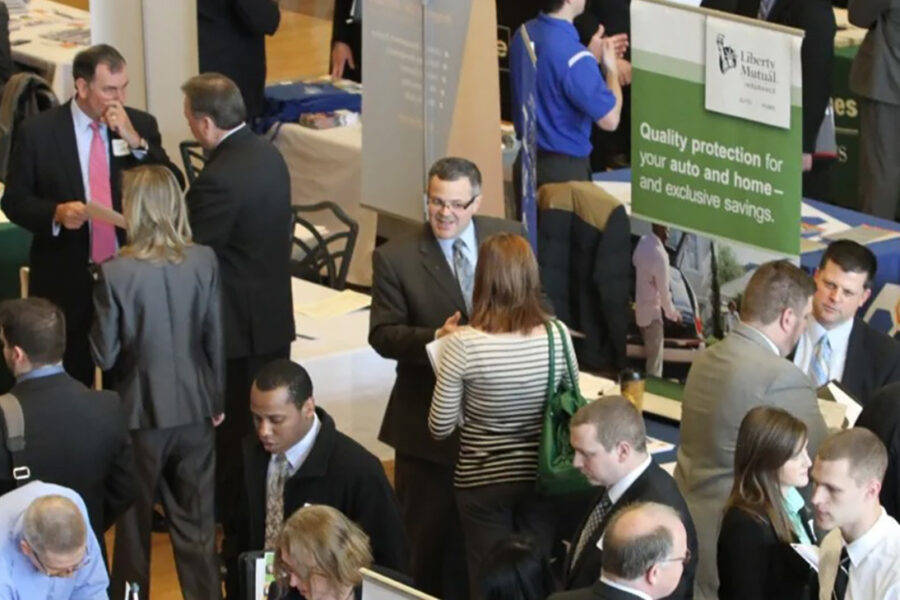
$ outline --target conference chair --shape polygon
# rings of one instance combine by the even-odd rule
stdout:
[[[180,142],[179,148],[187,180],[188,186],[192,185],[198,174],[203,168],[206,162],[206,158],[199,143],[198,142],[190,140]]]
[[[291,270],[292,276],[340,290],[345,289],[348,270],[355,247],[359,228],[358,223],[353,219],[339,206],[333,202],[325,201],[308,205],[294,205],[292,209],[293,213]],[[313,224],[310,215],[314,213],[325,213],[328,223],[336,222],[334,231],[325,226]],[[341,225],[345,229],[337,230]]]

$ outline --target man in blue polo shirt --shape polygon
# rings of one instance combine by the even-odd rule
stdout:
[[[613,131],[618,126],[622,105],[622,94],[619,82],[614,40],[602,37],[603,29],[599,29],[587,47],[581,44],[573,20],[584,11],[586,0],[542,0],[542,12],[524,25],[537,58],[535,85],[537,140],[536,182],[538,186],[546,183],[590,180],[591,128],[595,122],[602,130]],[[520,29],[515,35],[510,52],[510,66],[514,121],[519,139],[523,139],[524,127],[521,106],[525,101],[526,69],[530,68],[530,53]],[[597,60],[601,63],[603,72],[597,68]]]

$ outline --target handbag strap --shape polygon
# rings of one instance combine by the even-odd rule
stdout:
[[[554,319],[553,322],[560,336],[563,353],[566,361],[566,365],[570,383],[575,390],[575,384],[576,380],[574,367],[570,353],[570,348],[566,338],[562,323],[558,320]],[[550,363],[554,362],[552,358]]]
[[[547,388],[547,398],[549,399],[555,391],[555,352],[553,336],[553,327],[550,321],[545,322],[545,326],[547,333],[549,353],[548,381]]]
[[[6,429],[6,446],[11,455],[12,469],[12,474],[17,486],[25,483],[31,476],[30,469],[22,463],[24,458],[25,442],[24,416],[19,400],[12,394],[8,393],[0,396],[0,411],[3,415]]]

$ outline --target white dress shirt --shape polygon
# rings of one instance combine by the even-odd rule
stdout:
[[[652,460],[649,454],[644,461],[637,467],[617,482],[608,488],[607,493],[612,504],[616,503],[639,477],[643,474],[650,465]]]
[[[815,347],[822,335],[827,333],[831,349],[831,354],[829,365],[828,381],[833,380],[841,381],[846,361],[849,339],[855,319],[851,318],[831,330],[826,330],[811,314],[808,319],[806,332],[801,336],[794,354],[794,364],[804,372],[811,376],[811,367],[815,351]]]
[[[467,258],[472,266],[473,273],[477,265],[478,245],[474,224],[474,220],[470,220],[469,224],[460,234],[457,238],[449,239],[438,238],[438,243],[450,267],[451,272],[456,276],[456,270],[453,251],[453,245],[457,239],[462,239],[465,244],[463,251],[464,256]]]
[[[309,430],[304,437],[284,452],[288,463],[288,477],[293,476],[303,464],[311,452],[318,434],[321,428],[321,423],[318,418],[314,413],[314,420]],[[268,470],[274,469],[275,460],[274,453],[270,458]],[[267,470],[267,481],[269,474]]]
[[[872,528],[861,537],[846,546],[851,565],[848,584],[844,600],[900,600],[900,524],[883,509],[881,515]],[[831,600],[834,583],[840,558],[840,554],[845,542],[839,529],[835,528],[825,536],[820,547],[819,572],[820,600]]]
[[[640,327],[647,327],[655,320],[662,320],[662,311],[671,316],[675,316],[679,313],[673,305],[670,289],[669,262],[668,255],[662,242],[654,233],[643,235],[635,248],[632,259],[635,270],[635,310],[636,324]]]

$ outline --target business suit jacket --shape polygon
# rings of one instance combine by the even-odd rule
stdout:
[[[288,478],[284,487],[284,514],[286,519],[305,504],[322,504],[334,507],[358,524],[370,538],[375,563],[400,572],[407,572],[408,549],[396,499],[379,460],[355,441],[337,430],[333,419],[320,407],[315,410],[322,425],[310,453],[297,472]],[[224,552],[230,564],[241,552],[263,549],[265,540],[266,490],[267,471],[271,455],[264,450],[254,433],[243,440],[244,473],[240,483],[242,490],[240,524],[236,539],[226,540]]]
[[[62,308],[67,320],[66,364],[90,362],[87,336],[92,317],[91,280],[88,271],[90,252],[90,230],[87,224],[76,230],[61,228],[57,237],[51,234],[56,206],[61,203],[86,198],[82,179],[70,102],[39,114],[21,123],[12,151],[5,194],[0,205],[9,220],[33,233],[30,254],[29,294],[50,299]],[[125,109],[135,129],[148,143],[149,149],[143,159],[139,160],[132,154],[119,157],[113,155],[111,144],[116,135],[109,134],[110,178],[113,210],[121,212],[121,173],[140,164],[161,164],[169,167],[182,182],[182,175],[169,159],[161,145],[161,138],[155,118],[148,113],[130,108]],[[79,379],[93,376],[92,366],[87,365],[88,373],[72,372]],[[117,229],[119,245],[125,244],[125,231]]]
[[[888,466],[882,482],[882,487],[880,495],[881,503],[889,514],[896,519],[900,517],[900,382],[894,382],[879,390],[865,407],[856,422],[854,426],[867,428],[876,434],[886,446],[888,454]]]
[[[655,462],[651,460],[649,467],[633,482],[605,516],[593,536],[587,540],[585,546],[574,565],[571,563],[575,547],[583,529],[587,524],[589,516],[605,491],[600,490],[572,539],[569,552],[563,566],[563,578],[564,588],[569,590],[591,586],[600,577],[602,550],[596,546],[611,518],[624,507],[635,502],[654,502],[670,506],[678,511],[687,533],[687,545],[693,557],[697,554],[697,537],[692,518],[685,502],[672,477]],[[686,566],[678,588],[667,598],[674,599],[692,598],[696,558],[692,559]]]
[[[226,357],[230,359],[268,354],[288,346],[295,336],[291,290],[290,262],[292,217],[289,175],[282,154],[267,140],[257,136],[246,126],[223,140],[210,154],[206,164],[189,190],[186,198],[194,240],[213,249],[219,260],[223,301],[222,308],[225,336]]]
[[[900,46],[900,0],[852,0],[847,10],[850,23],[869,30],[859,49],[851,67],[850,78],[850,88],[854,93],[869,99],[890,104],[900,104],[900,55],[897,50]]]
[[[248,119],[261,115],[265,109],[264,92],[266,73],[266,59],[265,36],[274,34],[280,24],[280,12],[276,0],[197,0],[198,24],[198,51],[200,72],[216,72],[228,76],[237,84],[245,101]]]
[[[900,342],[875,329],[857,316],[854,321],[848,342],[846,359],[841,382],[842,386],[856,398],[863,406],[867,405],[877,391],[887,384],[900,381]]]
[[[640,596],[613,587],[599,580],[595,580],[589,587],[585,587],[568,591],[557,592],[549,596],[547,600],[640,600]]]
[[[717,561],[720,584],[718,594],[719,600],[768,600],[775,597],[781,600],[807,600],[818,597],[818,579],[816,573],[789,545],[779,540],[771,523],[736,507],[731,507],[725,512],[717,544]],[[814,533],[807,528],[807,534],[815,541]],[[817,594],[810,594],[813,589]],[[795,535],[793,542],[798,541]]]
[[[24,461],[31,469],[31,479],[65,486],[78,492],[85,502],[93,529],[102,548],[104,544],[104,533],[133,502],[136,491],[131,443],[118,394],[107,391],[92,391],[65,373],[60,373],[18,382],[11,391],[21,403],[25,424],[25,442]],[[0,494],[15,488],[11,475],[11,457],[6,448],[6,428],[4,422],[2,447],[0,451]]]
[[[376,249],[373,256],[373,280],[369,343],[382,357],[397,360],[397,375],[378,438],[399,452],[448,466],[455,465],[458,452],[458,432],[444,440],[435,440],[428,431],[427,422],[435,380],[424,346],[434,340],[435,333],[454,312],[459,311],[462,316],[460,324],[467,323],[469,317],[459,285],[427,222],[417,236],[393,240]],[[522,233],[521,226],[514,222],[496,218],[475,216],[473,220],[478,243],[497,232]]]
[[[356,68],[351,70],[348,65],[344,70],[344,78],[360,82],[362,77],[362,26],[360,21],[354,21],[350,19],[354,0],[335,0],[334,5],[332,29],[331,47],[333,48],[335,42],[342,42],[348,45],[353,53],[353,57]],[[360,3],[364,0],[356,0]]]
[[[220,291],[217,260],[211,248],[195,244],[186,249],[181,263],[155,262],[124,256],[104,263],[94,288],[95,318],[90,338],[92,354],[97,364],[105,370],[113,369],[115,386],[122,398],[130,429],[155,429],[177,427],[206,420],[224,411],[224,345],[220,309]]]
[[[702,599],[715,598],[718,588],[715,559],[717,535],[725,503],[733,482],[734,451],[740,422],[749,410],[762,404],[783,408],[805,423],[808,429],[810,455],[814,455],[827,430],[816,401],[815,392],[808,376],[786,359],[776,354],[760,332],[742,322],[726,338],[703,351],[695,359],[688,375],[682,402],[681,441],[678,449],[675,479],[690,510],[698,535],[699,559],[694,596]]]

